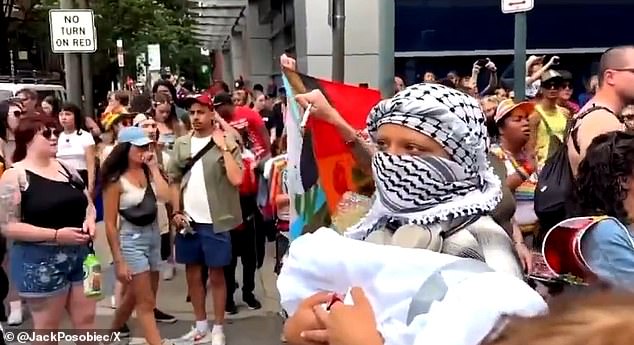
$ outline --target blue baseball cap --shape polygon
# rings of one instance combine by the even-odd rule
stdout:
[[[133,127],[126,127],[120,130],[118,137],[118,143],[130,143],[135,146],[144,146],[150,144],[152,141],[145,132],[142,128],[131,126]]]

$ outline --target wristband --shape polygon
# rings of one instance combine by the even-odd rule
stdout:
[[[524,168],[520,167],[519,166],[516,170],[518,174],[519,174],[523,181],[527,180],[530,176],[525,170]]]
[[[365,141],[365,136],[363,130],[356,130],[353,138],[345,141],[345,144],[348,146],[355,146],[356,142],[359,140],[363,141],[364,139]]]

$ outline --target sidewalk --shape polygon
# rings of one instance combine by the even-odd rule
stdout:
[[[274,258],[274,246],[271,242],[267,246],[267,253],[264,265],[256,274],[256,295],[261,301],[263,308],[255,311],[248,310],[242,301],[240,290],[236,291],[235,300],[240,312],[236,315],[227,316],[227,323],[225,329],[228,345],[251,345],[256,342],[260,345],[280,345],[280,336],[282,324],[279,314],[279,295],[275,285],[276,277],[273,272]],[[161,335],[166,338],[175,339],[188,332],[192,326],[195,320],[190,303],[186,302],[187,289],[185,278],[184,267],[178,266],[175,277],[170,281],[160,280],[157,302],[159,309],[176,317],[178,322],[171,324],[160,324]],[[105,277],[104,290],[106,297],[99,302],[97,310],[97,329],[108,329],[114,312],[110,307],[110,298],[114,285],[114,273],[110,263],[111,259],[103,228],[99,226],[95,250],[102,263]],[[139,337],[143,334],[133,319],[129,325],[132,330],[132,336]],[[15,328],[5,327],[5,331],[16,330],[23,330],[31,328],[31,320],[27,319],[20,327]],[[213,319],[213,312],[211,298],[207,297],[207,305],[209,319]],[[239,264],[236,274],[238,284],[242,285],[242,270]],[[65,315],[62,328],[71,328]]]

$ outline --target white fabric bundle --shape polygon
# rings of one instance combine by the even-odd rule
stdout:
[[[408,325],[407,316],[412,299],[426,279],[440,268],[461,258],[420,249],[408,249],[359,241],[342,237],[332,229],[322,228],[313,233],[301,236],[291,244],[290,251],[278,280],[282,306],[292,316],[301,301],[319,291],[326,291],[344,294],[353,286],[363,287],[374,309],[377,323],[387,345],[477,345],[489,332],[502,315],[534,316],[547,310],[547,306],[541,297],[522,281],[508,274],[496,272],[480,273],[457,271],[440,272],[448,287],[445,297],[440,301],[433,303],[428,313],[419,315]]]

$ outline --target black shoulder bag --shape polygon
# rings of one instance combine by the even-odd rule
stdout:
[[[143,198],[139,204],[128,208],[119,210],[119,214],[130,223],[137,226],[146,226],[151,224],[156,220],[158,211],[157,202],[151,183],[149,176],[146,174],[147,186]]]
[[[574,179],[569,159],[567,141],[571,140],[576,151],[580,153],[580,149],[577,139],[577,133],[578,127],[575,125],[586,116],[591,113],[598,110],[605,110],[616,116],[610,109],[600,106],[592,106],[569,121],[563,143],[553,154],[548,157],[545,164],[539,174],[537,185],[535,190],[534,203],[534,210],[539,220],[540,226],[540,237],[553,226],[565,219],[570,217],[575,216],[576,210],[573,193],[574,185]]]

